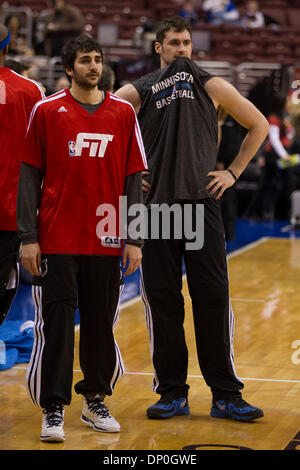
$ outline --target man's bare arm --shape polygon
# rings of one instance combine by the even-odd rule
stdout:
[[[131,103],[133,106],[137,115],[139,111],[141,104],[141,99],[139,94],[135,87],[131,84],[126,84],[115,92],[115,95]]]
[[[214,77],[205,84],[205,89],[212,99],[217,109],[220,106],[239,123],[248,130],[238,153],[229,167],[238,178],[245,169],[264,141],[268,134],[269,129],[269,125],[266,119],[263,115],[250,101],[245,98],[229,83],[225,80],[218,77]],[[217,198],[219,198],[227,188],[233,185],[235,181],[232,175],[226,170],[222,171],[210,172],[209,175],[213,178],[206,189],[213,188],[212,193],[219,191]]]

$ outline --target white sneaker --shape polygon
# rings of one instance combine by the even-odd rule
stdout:
[[[85,423],[94,428],[94,430],[101,432],[120,432],[120,426],[118,422],[112,417],[108,409],[103,402],[105,395],[99,394],[83,396],[83,400],[82,413],[81,420]]]
[[[54,404],[43,409],[43,414],[42,427],[40,439],[43,441],[52,442],[64,442],[65,438],[63,427],[64,421],[64,409],[63,405]]]

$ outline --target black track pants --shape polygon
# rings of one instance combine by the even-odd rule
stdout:
[[[76,393],[83,394],[90,392],[112,394],[116,381],[124,372],[121,356],[113,334],[113,328],[117,321],[120,290],[120,257],[57,255],[43,255],[43,263],[46,274],[41,278],[34,278],[35,282],[41,285],[33,285],[33,297],[36,311],[35,326],[35,339],[27,375],[27,382],[30,395],[34,403],[43,408],[52,403],[70,404],[73,375],[74,341],[74,314],[78,305],[80,316],[80,344],[79,348],[80,364],[84,379],[75,384]]]
[[[188,285],[192,303],[198,359],[200,368],[207,384],[216,398],[224,397],[229,393],[238,393],[244,386],[235,374],[233,359],[233,341],[234,319],[229,297],[228,278],[223,224],[219,204],[213,199],[197,201],[204,205],[204,247],[198,250],[186,250],[185,240],[174,239],[145,240],[142,263],[141,290],[145,306],[147,326],[149,331],[150,347],[154,369],[153,389],[160,395],[169,392],[177,396],[186,396],[189,387],[186,383],[188,363],[188,356],[183,325],[184,321],[184,300],[181,292],[182,286],[182,260],[184,260]],[[192,204],[195,213],[196,201]]]
[[[17,293],[19,282],[19,266],[17,261],[19,244],[17,232],[15,231],[0,231],[0,326],[4,321],[8,313],[14,299]]]

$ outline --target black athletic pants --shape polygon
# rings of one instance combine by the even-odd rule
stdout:
[[[78,306],[80,315],[80,339],[79,354],[83,380],[76,383],[75,390],[77,394],[96,393],[112,394],[116,381],[124,372],[121,356],[113,334],[113,329],[117,321],[120,290],[120,257],[106,256],[43,255],[43,277],[34,278],[33,295],[36,310],[35,327],[35,339],[27,375],[27,383],[30,395],[34,403],[43,408],[53,403],[70,405],[73,375],[74,341],[74,315]]]
[[[188,286],[192,302],[197,350],[199,365],[206,382],[217,400],[233,393],[240,394],[243,385],[235,373],[233,362],[233,340],[234,318],[230,303],[223,223],[219,204],[214,198],[193,202],[193,212],[197,203],[204,203],[204,247],[195,251],[185,250],[185,240],[146,239],[144,243],[142,265],[141,290],[145,306],[147,326],[149,331],[150,347],[154,369],[153,389],[159,394],[170,393],[176,396],[187,396],[189,386],[186,384],[188,364],[188,356],[183,325],[184,321],[184,300],[181,293],[182,285],[182,262],[184,258]]]
[[[17,253],[19,245],[17,233],[16,231],[0,231],[0,325],[2,324],[6,317],[17,292],[19,279],[19,270],[17,260]],[[11,279],[13,281],[10,286],[9,281],[12,269],[13,271],[13,275]]]

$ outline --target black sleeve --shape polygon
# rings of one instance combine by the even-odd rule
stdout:
[[[212,74],[211,74],[205,70],[198,67],[199,75],[198,74],[199,79],[203,86],[204,86],[206,82],[215,77],[217,76]]]
[[[145,80],[146,82],[145,77],[142,77],[137,80],[133,82],[132,83],[132,84],[136,89],[139,94],[142,101],[143,101],[144,95]]]
[[[155,83],[156,79],[160,76],[162,72],[160,68],[159,70],[149,73],[132,82],[132,84],[136,89],[139,94],[142,101],[143,102],[148,92],[151,88],[151,86]]]
[[[22,162],[21,165],[18,191],[17,202],[17,220],[18,234],[20,239],[24,245],[38,242],[37,226],[36,223],[38,207],[39,207],[41,192],[41,187],[43,179],[43,172],[41,169]]]
[[[131,205],[136,204],[143,204],[142,179],[142,171],[137,173],[133,174],[126,177],[125,185],[124,190],[124,195],[127,196],[127,209],[129,209]],[[128,233],[126,243],[129,244],[134,245],[141,248],[143,247],[143,238],[131,239]],[[135,216],[129,216],[127,212],[127,229],[130,224],[135,218]]]

